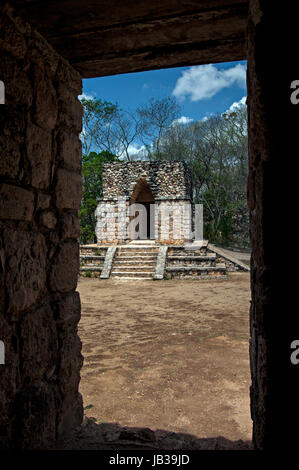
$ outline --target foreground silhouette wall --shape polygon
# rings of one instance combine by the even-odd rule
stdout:
[[[77,215],[81,197],[81,146],[78,136],[81,129],[82,113],[77,97],[81,92],[81,78],[64,59],[59,56],[38,33],[32,30],[29,25],[14,17],[9,9],[0,8],[0,75],[6,86],[5,105],[1,105],[0,114],[0,297],[0,339],[5,343],[5,365],[0,365],[0,448],[51,448],[59,437],[82,421],[82,400],[78,393],[79,374],[82,363],[81,344],[77,334],[77,326],[80,316],[80,295],[75,292],[79,265],[78,256],[79,225]]]
[[[61,435],[69,433],[82,420],[82,402],[78,393],[79,375],[82,361],[76,327],[80,317],[80,300],[75,290],[79,265],[78,246],[79,226],[77,216],[81,194],[80,162],[81,152],[78,136],[81,128],[81,107],[76,97],[81,91],[81,77],[42,37],[5,8],[0,7],[0,80],[5,81],[6,105],[0,105],[0,340],[5,343],[5,365],[0,364],[0,447],[50,448]],[[247,36],[248,78],[249,162],[248,199],[252,248],[251,273],[252,302],[250,316],[251,402],[254,446],[260,449],[268,448],[297,447],[299,419],[298,391],[299,381],[299,365],[290,363],[291,343],[299,337],[298,264],[298,249],[291,250],[292,256],[285,256],[285,240],[297,241],[296,227],[298,192],[297,176],[299,113],[298,101],[291,102],[291,84],[299,78],[296,51],[298,24],[296,6],[258,0],[250,0]],[[129,23],[125,12],[127,32],[133,35],[134,41],[126,40],[125,55],[122,49],[123,41],[116,31],[123,31],[122,21],[110,30],[102,24],[89,34],[72,34],[72,26],[80,28],[82,17],[68,1],[46,2],[55,9],[51,18],[34,2],[15,0],[15,4],[39,25],[55,46],[86,76],[92,76],[198,63],[245,59],[243,25],[246,2],[214,1],[189,3],[188,21],[192,19],[192,28],[181,22],[182,11],[172,18],[170,3],[163,4],[163,19],[155,18],[155,27],[162,35],[153,35],[151,19],[157,11],[147,11],[146,18],[139,17],[137,29],[131,16]],[[54,5],[63,7],[63,21],[72,10],[66,29],[56,37],[51,30],[65,25]],[[118,4],[114,2],[105,18],[112,16],[117,24]],[[93,45],[113,48],[113,53],[97,49],[95,57]],[[85,15],[89,22],[103,18],[98,14]],[[152,38],[164,39],[152,49]],[[191,10],[197,6],[205,10],[194,15]],[[133,56],[128,48],[134,43]],[[94,2],[87,2],[92,11]],[[184,31],[176,29],[178,22]]]

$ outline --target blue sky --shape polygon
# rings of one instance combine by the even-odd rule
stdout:
[[[150,98],[161,98],[174,95],[181,107],[181,122],[190,122],[196,120],[200,120],[213,114],[222,113],[241,102],[245,102],[247,93],[246,88],[246,61],[234,62],[188,67],[184,67],[120,75],[83,80],[83,95],[109,101],[113,103],[118,103],[121,108],[133,111],[140,105],[148,102]]]
[[[133,110],[139,105],[148,101],[151,97],[160,98],[174,95],[182,108],[182,115],[195,120],[201,119],[211,114],[221,113],[228,109],[232,104],[241,100],[246,94],[246,61],[199,66],[175,68],[97,78],[83,80],[83,93],[87,95],[113,102],[118,102],[121,108]]]

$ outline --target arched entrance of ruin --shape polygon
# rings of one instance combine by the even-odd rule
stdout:
[[[140,179],[137,183],[132,194],[130,201],[130,205],[133,209],[130,217],[131,222],[137,215],[138,219],[138,224],[131,224],[130,234],[130,238],[133,239],[139,238],[140,239],[154,239],[155,229],[154,231],[155,223],[155,219],[154,206],[155,200],[151,189],[148,183],[145,179]],[[142,205],[145,211],[138,211],[138,205]],[[145,224],[141,227],[140,224]],[[132,207],[136,204],[135,208]]]

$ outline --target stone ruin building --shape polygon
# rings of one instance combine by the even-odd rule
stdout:
[[[82,78],[103,76],[164,68],[247,60],[247,89],[249,156],[248,203],[250,218],[251,259],[250,350],[251,385],[250,396],[254,449],[293,450],[298,446],[299,407],[298,402],[299,366],[291,362],[292,344],[298,337],[299,326],[298,303],[298,250],[294,249],[291,256],[285,256],[285,246],[297,210],[298,186],[295,168],[298,144],[299,106],[296,97],[299,77],[296,51],[298,24],[298,4],[255,0],[151,1],[73,1],[11,0],[0,5],[0,80],[5,88],[4,104],[0,105],[0,340],[5,347],[5,360],[0,362],[0,447],[10,449],[54,449],[59,440],[71,435],[82,422],[83,406],[79,390],[80,370],[82,366],[81,344],[77,331],[80,314],[80,299],[76,290],[79,268],[79,234],[78,211],[81,199],[81,147],[79,137],[82,127],[82,109],[78,97],[82,92]],[[277,237],[280,218],[286,238]],[[284,66],[276,66],[281,55]]]
[[[190,170],[184,162],[163,162],[136,161],[132,162],[116,162],[103,164],[103,197],[98,206],[96,212],[98,222],[96,230],[96,234],[98,243],[124,243],[137,237],[144,240],[149,239],[155,240],[160,243],[170,244],[174,243],[181,244],[190,237],[192,212],[187,213],[187,207],[192,209],[192,183]],[[137,226],[138,232],[129,228],[129,223],[135,218],[135,213],[130,215],[130,208],[134,204],[139,204],[140,209],[144,208],[144,215]]]
[[[112,277],[134,279],[203,278],[218,277],[225,278],[228,271],[249,270],[248,266],[201,239],[196,239],[195,220],[195,214],[192,198],[192,181],[190,169],[183,161],[165,162],[134,161],[132,162],[115,162],[103,164],[103,195],[96,210],[97,222],[96,231],[98,246],[82,245],[80,251],[81,266],[80,271],[81,275],[105,279]]]

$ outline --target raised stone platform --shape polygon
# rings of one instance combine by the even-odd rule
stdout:
[[[177,246],[173,245],[169,246],[161,245],[152,240],[136,240],[126,244],[114,246],[92,245],[82,245],[80,251],[80,275],[88,277],[98,277],[102,279],[114,278],[125,280],[138,280],[153,279],[157,280],[178,278],[183,279],[195,279],[226,278],[227,272],[238,271],[250,271],[249,267],[237,259],[211,244],[206,240],[202,242],[196,242]]]

